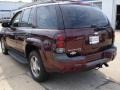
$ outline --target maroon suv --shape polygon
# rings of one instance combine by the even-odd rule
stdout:
[[[68,72],[73,72],[93,69],[97,67],[102,67],[102,65],[108,66],[108,62],[113,60],[116,55],[116,47],[114,47],[114,30],[112,29],[110,24],[106,16],[104,16],[102,12],[98,9],[87,5],[69,2],[62,2],[60,3],[53,3],[35,4],[31,5],[19,10],[14,16],[11,21],[10,23],[3,23],[2,25],[3,27],[2,32],[1,45],[3,54],[8,54],[10,55],[18,61],[25,64],[29,64],[30,70],[33,78],[37,81],[43,81],[47,79],[47,77],[48,73],[55,72],[63,73]]]

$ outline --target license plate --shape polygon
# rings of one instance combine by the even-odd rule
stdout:
[[[99,36],[90,36],[89,39],[89,43],[92,44],[98,44],[100,40]]]

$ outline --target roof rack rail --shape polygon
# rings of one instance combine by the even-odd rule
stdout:
[[[66,2],[77,3],[82,1],[80,0],[41,0],[39,1],[38,1],[30,3],[27,4],[22,6],[23,7],[21,7],[17,9],[21,9],[26,7],[29,7],[35,5],[48,3],[53,3],[62,2]]]
[[[57,1],[55,0],[42,0],[38,1],[26,4],[27,5],[24,5],[18,9],[20,9],[26,7],[28,7],[39,4],[50,3],[55,3]]]

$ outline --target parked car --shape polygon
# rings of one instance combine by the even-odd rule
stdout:
[[[14,16],[11,21],[10,23],[4,23],[2,24],[3,28],[2,31],[4,32],[2,36],[1,41],[2,53],[6,55],[7,54],[11,55],[13,57],[18,61],[24,64],[28,64],[30,69],[31,74],[34,80],[39,81],[37,82],[45,81],[48,77],[48,73],[59,72],[59,73],[76,72],[86,70],[90,70],[98,67],[102,68],[102,65],[108,66],[108,62],[112,61],[116,55],[116,48],[114,45],[114,37],[115,39],[114,31],[111,26],[106,16],[104,16],[102,12],[98,9],[90,6],[85,5],[81,3],[78,4],[73,2],[61,2],[57,3],[53,3],[35,4],[31,5],[19,10]]]
[[[11,18],[9,17],[4,17],[1,19],[1,23],[8,22],[12,21],[11,20]]]

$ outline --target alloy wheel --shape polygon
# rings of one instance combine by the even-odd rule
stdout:
[[[40,73],[40,69],[41,71],[38,59],[36,56],[32,56],[31,59],[30,64],[31,70],[33,74],[36,78],[39,77]]]

